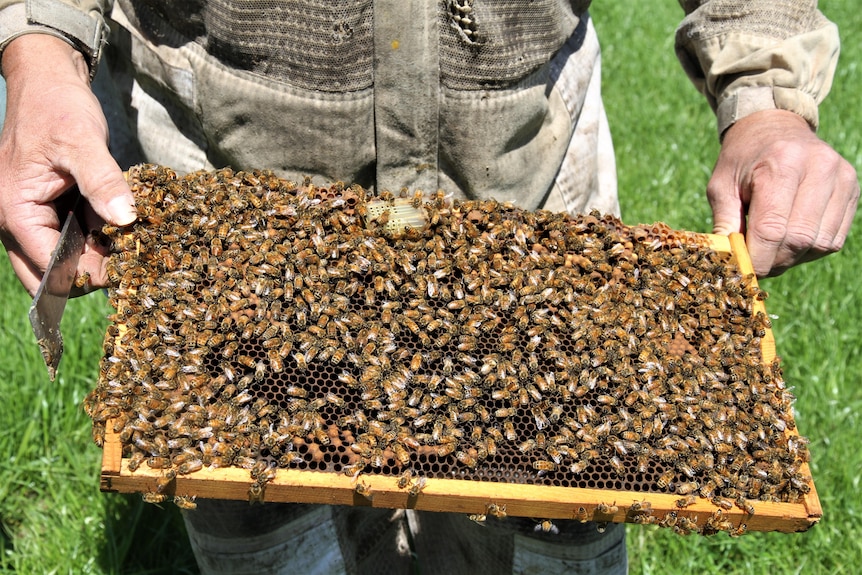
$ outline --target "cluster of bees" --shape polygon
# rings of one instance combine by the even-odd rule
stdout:
[[[752,303],[765,297],[751,277],[742,275],[729,254],[710,249],[702,237],[657,225],[629,227],[609,216],[529,212],[495,201],[458,201],[440,194],[369,194],[359,186],[294,184],[267,172],[199,172],[180,177],[168,168],[144,165],[129,172],[139,217],[132,226],[103,230],[114,249],[108,268],[111,303],[117,310],[105,339],[99,384],[86,401],[97,442],[103,441],[107,424],[118,434],[132,472],[142,465],[164,470],[159,492],[176,477],[206,467],[244,467],[251,473],[250,500],[262,500],[265,487],[281,467],[352,474],[361,493],[361,473],[391,474],[401,488],[419,492],[427,476],[679,494],[683,507],[698,497],[713,501],[719,510],[736,506],[753,513],[749,500],[797,502],[809,489],[810,479],[799,471],[808,458],[807,441],[794,433],[790,395],[777,362],[764,362],[759,349],[770,322]],[[419,215],[420,226],[391,217],[407,210]]]

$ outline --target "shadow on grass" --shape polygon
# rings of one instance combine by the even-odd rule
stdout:
[[[99,558],[100,565],[104,573],[119,573],[139,575],[161,573],[194,574],[199,573],[187,536],[180,510],[171,503],[156,505],[146,503],[137,495],[110,494],[105,513],[105,544]]]
[[[4,522],[0,516],[0,555],[0,570],[7,570],[12,568],[7,562],[8,552],[12,551],[14,547],[12,542],[12,538],[8,533]]]

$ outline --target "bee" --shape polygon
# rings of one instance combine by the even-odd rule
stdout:
[[[498,419],[503,419],[514,416],[517,412],[515,408],[511,407],[506,408],[501,408],[497,409],[494,413],[495,417],[500,418]]]
[[[183,475],[193,473],[199,470],[203,467],[203,462],[199,459],[194,459],[181,463],[177,469],[177,473]]]
[[[195,496],[183,496],[177,495],[173,497],[173,502],[181,509],[188,510],[192,510],[197,508],[197,503],[195,503]]]
[[[410,461],[410,453],[399,443],[394,443],[391,447],[395,454],[397,460],[403,465],[408,465]]]
[[[282,373],[284,368],[283,361],[281,357],[278,353],[273,353],[271,352],[267,354],[267,358],[269,362],[269,368],[272,372],[276,373]]]
[[[503,422],[503,431],[505,436],[508,441],[516,441],[517,435],[514,426],[512,422],[507,420]]]
[[[148,492],[143,494],[142,497],[143,501],[147,503],[156,504],[164,502],[168,496],[164,494]]]
[[[412,356],[410,364],[409,369],[414,373],[418,372],[421,368],[423,359],[421,353],[417,352]]]
[[[266,375],[267,371],[267,363],[261,360],[261,361],[256,362],[254,375],[253,377],[255,381],[263,381]]]
[[[556,465],[553,461],[541,460],[534,460],[532,464],[533,468],[537,470],[542,474],[554,471],[556,469]]]
[[[487,505],[486,512],[487,514],[501,520],[507,518],[506,505],[499,505],[495,503],[490,503]]]
[[[696,503],[697,499],[697,495],[690,494],[676,500],[675,503],[678,508],[684,508],[692,505]]]
[[[518,444],[518,450],[522,453],[527,453],[531,451],[536,448],[536,439],[530,438]]]
[[[619,511],[619,507],[615,503],[613,504],[599,503],[596,508],[596,512],[603,515],[614,515]]]
[[[652,506],[650,502],[646,501],[634,501],[630,507],[630,508],[633,513],[652,513]]]
[[[693,478],[695,475],[695,473],[691,466],[684,462],[681,461],[677,463],[677,469],[683,473],[690,478]]]
[[[716,485],[712,480],[707,481],[707,482],[700,486],[698,492],[702,498],[710,499],[714,496],[714,492]]]
[[[276,478],[277,474],[277,468],[274,466],[267,465],[264,469],[260,471],[256,479],[257,482],[261,484],[265,484],[272,481]]]
[[[468,519],[481,526],[485,526],[486,518],[486,514],[468,514]]]
[[[407,469],[397,478],[396,484],[399,489],[404,489],[411,485],[413,476],[411,469]]]
[[[136,451],[128,460],[128,467],[131,472],[133,472],[137,470],[146,457],[144,453],[140,451]]]
[[[264,486],[258,482],[254,482],[249,486],[248,493],[249,504],[263,503],[264,499]]]
[[[736,506],[747,514],[750,515],[754,515],[755,510],[754,506],[750,503],[743,496],[739,496],[735,501]]]
[[[657,480],[656,483],[658,487],[663,489],[667,488],[669,484],[675,476],[675,472],[672,470],[667,470],[661,474]]]
[[[675,526],[678,519],[678,515],[676,511],[671,511],[666,514],[666,516],[661,520],[660,524],[661,526],[671,528]]]
[[[167,457],[155,456],[145,460],[148,466],[153,469],[166,469],[170,467],[172,461]]]
[[[576,510],[575,515],[575,519],[581,523],[585,523],[589,520],[589,516],[587,510],[582,506]]]
[[[467,451],[457,451],[455,455],[457,460],[462,464],[472,469],[477,468],[478,462],[474,454]]]
[[[693,482],[682,482],[678,484],[676,488],[676,492],[680,495],[688,495],[696,491],[699,487],[697,482],[691,481]]]
[[[176,477],[176,471],[172,469],[168,469],[164,474],[157,479],[156,487],[158,493],[162,493],[170,484]]]
[[[412,483],[408,492],[409,497],[417,497],[420,492],[423,491],[427,483],[427,479],[423,476],[418,478]]]
[[[84,272],[81,274],[76,274],[74,281],[74,286],[78,288],[84,288],[90,280],[90,272]]]
[[[549,519],[543,519],[545,520],[538,521],[534,528],[534,532],[540,532],[547,533],[555,535],[559,534],[559,528]]]
[[[616,403],[616,399],[611,395],[605,394],[601,394],[596,397],[597,402],[602,405],[613,405]]]
[[[300,371],[306,371],[308,368],[308,366],[305,354],[301,352],[297,352],[292,355],[297,368]]]
[[[363,481],[357,481],[354,487],[354,491],[359,495],[369,500],[369,501],[373,499],[373,493],[371,488]]]

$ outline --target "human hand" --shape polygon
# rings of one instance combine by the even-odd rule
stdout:
[[[816,135],[803,118],[791,112],[780,110],[767,110],[752,114],[740,120],[727,130],[712,177],[707,187],[707,195],[713,211],[715,233],[744,232],[756,275],[760,277],[779,275],[795,264],[814,260],[839,250],[846,239],[856,210],[860,189],[854,168]]]
[[[119,167],[109,153],[107,123],[100,106],[89,85],[88,69],[81,54],[62,40],[49,35],[29,34],[11,41],[3,55],[2,64],[7,86],[7,113],[0,141],[0,239],[6,248],[14,271],[28,292],[33,295],[37,289],[59,237],[60,222],[54,202],[76,182],[87,204],[83,226],[85,230],[98,228],[105,221],[124,226],[135,220],[134,199]],[[77,269],[78,275],[89,274],[90,284],[85,291],[107,285],[106,254],[89,236]]]

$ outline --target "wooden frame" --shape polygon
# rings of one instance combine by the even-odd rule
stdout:
[[[654,518],[665,520],[665,526],[674,525],[676,517],[686,517],[701,528],[710,517],[720,516],[723,521],[732,523],[737,530],[794,532],[807,530],[821,518],[822,510],[813,482],[800,503],[777,503],[750,501],[756,512],[752,515],[737,507],[721,511],[708,500],[699,498],[694,504],[681,509],[676,504],[679,495],[657,493],[514,484],[450,479],[429,478],[420,492],[414,495],[396,485],[397,477],[367,474],[360,479],[370,490],[369,496],[360,495],[355,489],[357,480],[339,473],[285,469],[279,469],[274,480],[266,484],[262,497],[266,501],[316,503],[410,509],[483,515],[493,503],[509,515],[535,518],[589,520],[601,522],[636,522],[642,513],[631,507],[635,502],[648,502]],[[188,475],[180,475],[163,490],[164,495],[247,500],[252,481],[248,470],[238,468],[204,469]],[[101,489],[108,492],[135,493],[152,493],[157,491],[157,482],[164,474],[145,465],[132,472],[122,456],[122,445],[109,420],[103,450]],[[743,273],[752,273],[753,268],[741,233],[729,236],[706,235],[714,250],[733,253]],[[775,339],[769,329],[761,341],[764,362],[771,362],[775,356]],[[754,301],[754,306],[765,313],[763,301]],[[808,464],[802,464],[800,473],[810,475]],[[612,509],[603,513],[599,507]]]

